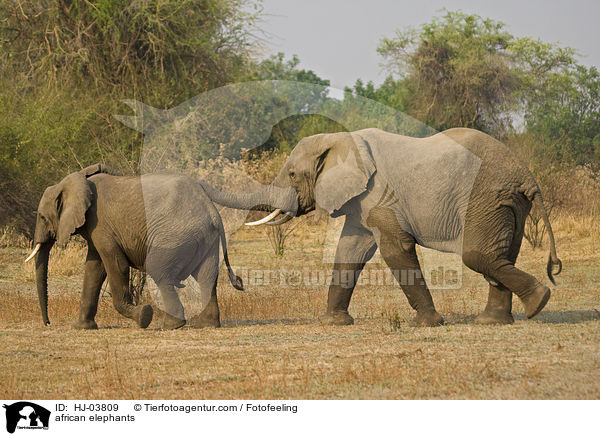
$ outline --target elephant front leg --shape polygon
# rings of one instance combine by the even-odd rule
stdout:
[[[98,253],[93,246],[89,245],[85,265],[83,288],[80,304],[79,318],[77,322],[72,325],[77,329],[97,329],[98,327],[95,321],[100,291],[103,283],[106,277],[106,271]]]
[[[430,292],[426,284],[416,253],[414,240],[409,234],[404,232],[398,233],[392,235],[382,232],[380,243],[380,252],[402,289],[411,307],[416,310],[417,314],[413,321],[413,325],[418,326],[437,326],[443,324],[443,319],[440,314],[436,311]]]
[[[347,312],[356,282],[365,264],[355,263],[338,263],[336,262],[333,267],[332,278],[328,293],[327,312],[318,319],[322,324],[331,325],[352,325],[354,321],[353,317]]]
[[[327,313],[319,318],[321,323],[329,325],[350,325],[354,323],[354,319],[348,312],[349,304],[358,278],[364,266],[371,258],[375,252],[377,247],[372,233],[351,218],[347,217],[337,248],[330,287],[328,293]]]
[[[381,254],[403,291],[411,307],[418,312],[412,323],[417,326],[437,326],[443,324],[443,318],[436,310],[429,290],[426,284],[415,250],[415,240],[400,224],[397,216],[391,208],[379,206],[370,211],[367,225],[379,231],[379,245]]]

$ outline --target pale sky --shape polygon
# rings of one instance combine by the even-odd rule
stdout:
[[[375,50],[381,37],[392,37],[396,29],[403,29],[408,26],[419,27],[421,23],[429,22],[434,15],[442,15],[441,9],[459,10],[504,22],[508,31],[516,36],[529,36],[547,42],[555,42],[575,48],[582,56],[579,60],[586,65],[600,66],[600,2],[589,0],[552,1],[532,0],[513,0],[491,1],[455,0],[451,1],[433,0],[414,1],[372,0],[263,0],[265,18],[261,26],[267,33],[265,40],[265,54],[284,52],[288,58],[295,54],[299,56],[302,68],[314,70],[321,78],[330,79],[332,87],[341,88],[353,85],[357,78],[381,84],[386,75],[380,67],[382,60]]]

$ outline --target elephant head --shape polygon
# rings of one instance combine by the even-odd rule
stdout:
[[[272,224],[305,214],[318,208],[323,209],[335,216],[341,213],[346,203],[366,190],[370,179],[376,170],[368,145],[359,135],[346,132],[329,134],[319,134],[302,139],[293,150],[283,167],[271,185],[256,193],[241,195],[220,192],[203,183],[205,189],[212,200],[225,206],[241,209],[257,209],[275,211],[264,218],[246,225],[262,224],[273,219],[280,213],[288,215]]]
[[[67,245],[71,235],[85,223],[86,212],[92,203],[92,192],[86,178],[86,172],[77,172],[67,176],[61,182],[46,189],[40,201],[37,212],[36,226],[34,236],[35,248],[25,262],[36,256],[36,278],[38,295],[44,324],[49,325],[47,309],[47,280],[49,253],[54,243],[63,248]]]

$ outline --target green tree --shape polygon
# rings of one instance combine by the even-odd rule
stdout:
[[[524,122],[524,131],[517,136],[530,148],[527,152],[538,166],[553,164],[600,164],[600,75],[595,67],[588,68],[579,64],[576,59],[577,54],[574,49],[534,40],[526,37],[514,41],[510,48],[514,56],[515,69],[520,70],[522,86],[517,95],[521,105],[520,109]]]
[[[1,0],[0,14],[3,18],[0,28],[1,48],[0,55],[19,73],[57,87],[73,86],[116,87],[130,94],[141,90],[161,95],[153,105],[172,104],[172,100],[188,97],[231,81],[243,68],[252,41],[249,28],[256,17],[243,11],[246,0],[144,0],[133,2],[125,0],[98,0],[93,3],[85,0]],[[171,101],[165,101],[167,91]]]
[[[538,152],[549,153],[552,160],[556,162],[566,162],[574,164],[600,164],[600,74],[596,68],[578,65],[573,68],[557,73],[551,74],[537,92],[526,101],[526,113],[525,120],[527,131],[534,135],[546,147]]]
[[[438,130],[454,127],[472,127],[505,139],[517,135],[526,145],[528,158],[544,163],[561,162],[576,164],[600,162],[600,77],[596,68],[588,68],[578,64],[574,49],[525,37],[516,38],[506,31],[503,23],[459,12],[448,12],[416,29],[398,31],[394,37],[382,39],[378,50],[386,62],[385,67],[390,75],[380,87],[358,80],[353,89],[346,88],[348,94],[374,99],[411,115]]]
[[[504,30],[503,23],[459,12],[447,12],[443,17],[437,18],[417,29],[398,31],[393,38],[383,38],[377,51],[384,57],[388,71],[402,79],[395,82],[389,78],[387,85],[398,85],[405,88],[401,99],[403,110],[438,130],[459,126],[470,127],[492,132],[504,132],[510,124],[510,110],[516,102],[515,93],[521,86],[520,76],[511,66],[510,46],[514,38]]]
[[[5,187],[19,186],[19,198],[27,198],[28,210],[33,210],[43,188],[61,178],[68,172],[98,161],[108,163],[127,172],[136,172],[143,137],[115,121],[111,114],[124,112],[121,99],[137,99],[159,108],[167,108],[209,89],[246,78],[251,60],[255,19],[260,9],[248,14],[250,0],[143,0],[132,2],[124,0],[0,0],[0,205],[12,203],[3,200],[14,194]],[[9,206],[0,213],[0,226],[18,212]]]
[[[320,86],[296,91],[304,94],[294,96],[294,100],[304,102],[307,107],[315,108],[328,100],[328,89],[330,81],[319,77],[314,71],[299,68],[300,60],[295,54],[287,61],[284,53],[280,52],[259,62],[254,66],[252,78],[256,80],[282,80],[308,83]],[[309,136],[316,133],[327,132],[338,127],[330,120],[318,115],[306,114],[299,114],[284,119],[275,125],[268,140],[259,147],[253,150],[250,155],[259,156],[266,150],[289,153],[296,144],[302,137]]]

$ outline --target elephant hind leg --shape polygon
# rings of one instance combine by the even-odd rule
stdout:
[[[182,327],[186,324],[184,313],[184,308],[174,287],[170,282],[161,282],[156,284],[160,290],[165,310],[162,326],[162,330],[170,330]]]
[[[501,324],[510,324],[514,323],[514,319],[512,315],[512,294],[510,290],[498,283],[494,284],[490,283],[489,288],[488,300],[484,311],[478,315],[475,321],[478,324],[484,325]]]
[[[477,316],[475,323],[482,325],[513,324],[515,319],[512,314],[512,292],[505,286],[497,280],[487,275],[483,275],[489,284],[488,300],[484,311]],[[497,245],[503,247],[499,251],[504,253],[509,262],[514,265],[519,254],[523,233],[524,226],[522,222],[514,219],[514,212],[507,210],[503,212],[506,218],[506,237],[501,239]],[[472,260],[468,260],[470,264],[474,262]]]
[[[520,298],[525,308],[526,315],[530,318],[536,315],[546,304],[550,295],[550,290],[531,275],[519,269],[515,265],[521,245],[525,218],[522,216],[516,217],[512,208],[504,207],[499,210],[494,211],[494,216],[487,220],[483,218],[482,223],[488,222],[492,224],[494,228],[490,228],[481,223],[476,232],[465,233],[465,240],[463,256],[463,261],[467,267],[491,279],[488,303],[485,309],[476,322],[487,324],[496,323],[511,323],[512,316],[508,317],[512,308],[512,296],[505,291],[510,291]],[[485,242],[480,238],[475,238],[474,235],[492,235]]]
[[[485,256],[480,253],[474,252],[463,253],[463,259],[468,267],[491,277],[498,282],[505,288],[511,291],[518,296],[524,305],[526,316],[531,318],[541,311],[549,299],[550,295],[550,289],[539,282],[536,278],[514,266],[514,263],[506,259],[498,259],[491,261],[487,260]],[[504,298],[498,297],[495,302],[508,301],[508,297]],[[499,288],[495,288],[499,292],[503,291]]]
[[[189,325],[194,328],[201,328],[212,327],[217,328],[221,326],[220,319],[220,313],[217,300],[217,288],[215,283],[214,287],[209,300],[206,306],[201,313],[190,318]]]
[[[518,296],[524,305],[525,313],[528,318],[531,318],[541,311],[548,301],[550,297],[550,289],[542,284],[533,276],[515,267],[512,263],[500,261],[492,262],[491,266],[495,269],[493,277]]]
[[[202,312],[190,318],[189,325],[194,328],[198,328],[213,327],[217,328],[221,326],[220,319],[220,313],[217,298],[217,285],[219,262],[219,240],[217,239],[215,245],[198,269],[192,273],[193,278],[196,280],[200,288],[201,296],[206,301],[206,296],[210,295],[207,302],[202,311]]]

